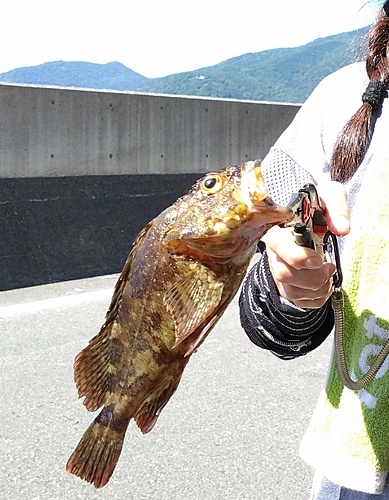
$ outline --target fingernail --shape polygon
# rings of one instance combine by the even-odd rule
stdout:
[[[345,232],[349,230],[350,228],[350,224],[349,220],[345,217],[340,217],[336,219],[336,225],[337,229],[341,232]]]
[[[314,257],[307,259],[305,265],[306,268],[317,268],[321,267],[322,263],[323,263],[321,259],[317,257]]]

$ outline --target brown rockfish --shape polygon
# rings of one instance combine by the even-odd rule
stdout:
[[[139,234],[115,287],[112,299],[101,330],[75,358],[74,373],[79,396],[85,398],[83,404],[90,411],[102,410],[86,431],[67,463],[67,470],[99,488],[107,484],[119,459],[127,426],[132,418],[143,433],[148,433],[154,426],[162,410],[176,390],[188,360],[213,328],[238,290],[259,240],[270,227],[289,221],[293,218],[292,210],[277,205],[269,198],[260,171],[259,163],[248,162],[241,165],[224,168],[218,173],[210,173],[198,181],[191,190],[147,225]]]

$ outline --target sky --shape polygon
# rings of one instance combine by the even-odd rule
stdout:
[[[150,79],[214,65],[232,57],[273,48],[299,46],[319,38],[356,29],[373,23],[378,7],[374,0],[243,0],[234,3],[223,0],[104,0],[68,0],[64,1],[40,0],[2,0],[0,8],[1,27],[0,34],[0,74],[19,67],[32,66],[51,61],[83,61],[95,63],[119,62]]]

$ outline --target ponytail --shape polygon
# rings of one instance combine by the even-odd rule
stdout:
[[[378,15],[376,23],[370,29],[366,37],[367,46],[365,58],[366,62],[366,69],[370,82],[362,97],[362,104],[358,111],[352,116],[341,132],[335,144],[333,153],[330,163],[331,178],[336,181],[345,182],[351,178],[363,160],[370,143],[374,128],[375,121],[379,115],[383,100],[387,95],[386,91],[389,81],[389,0],[386,0]]]

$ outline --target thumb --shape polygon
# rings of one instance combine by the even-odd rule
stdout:
[[[350,231],[350,215],[347,200],[347,194],[345,188],[341,183],[334,181],[329,181],[331,182],[320,184],[318,191],[323,203],[322,205],[325,209],[328,228],[335,234],[339,236],[346,236]]]

